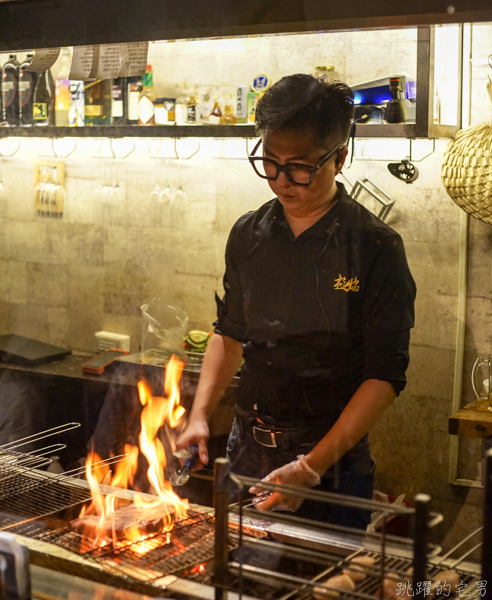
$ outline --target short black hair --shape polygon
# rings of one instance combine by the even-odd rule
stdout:
[[[352,90],[344,83],[340,81],[329,81],[322,78],[318,79],[308,74],[300,73],[283,77],[269,89],[265,93],[258,103],[256,110],[256,126],[259,133],[267,129],[300,129],[311,127],[316,131],[322,144],[326,144],[334,139],[340,143],[345,143],[349,136],[352,121],[354,117],[354,100]]]

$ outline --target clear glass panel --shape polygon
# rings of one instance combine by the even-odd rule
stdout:
[[[460,25],[448,25],[436,26],[435,31],[434,80],[433,109],[433,123],[458,126],[458,108],[460,88]]]

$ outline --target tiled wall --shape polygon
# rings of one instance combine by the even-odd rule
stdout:
[[[85,352],[94,351],[94,332],[103,329],[131,334],[133,352],[138,349],[141,326],[140,305],[153,297],[162,297],[181,306],[189,314],[191,326],[209,328],[215,314],[214,291],[221,293],[224,248],[231,225],[242,214],[270,199],[269,187],[256,176],[245,159],[246,141],[180,140],[176,148],[181,156],[191,155],[200,143],[199,152],[190,159],[152,158],[156,153],[172,158],[175,149],[169,140],[160,144],[137,138],[134,153],[120,161],[119,182],[124,194],[121,226],[100,226],[95,195],[101,166],[108,160],[95,157],[102,149],[89,140],[78,139],[76,151],[67,159],[67,212],[59,222],[40,218],[33,213],[33,164],[47,148],[39,139],[22,140],[20,152],[3,161],[4,179],[10,193],[0,223],[0,333],[13,332]],[[376,427],[371,437],[378,466],[377,487],[392,494],[428,491],[447,518],[439,533],[450,543],[480,519],[481,491],[448,485],[449,441],[447,422],[452,402],[457,308],[460,209],[456,207],[441,185],[439,170],[446,141],[437,141],[435,153],[417,164],[421,177],[411,186],[395,180],[387,171],[387,162],[400,160],[410,152],[407,140],[357,141],[357,161],[343,173],[352,184],[367,174],[397,200],[387,222],[401,233],[418,290],[416,327],[413,333],[408,386]],[[415,29],[390,32],[355,32],[152,44],[150,52],[158,95],[174,95],[176,82],[198,85],[235,86],[249,81],[261,71],[275,79],[288,72],[311,71],[318,64],[334,64],[337,76],[351,83],[403,71],[415,74]],[[490,352],[491,335],[487,328],[492,308],[489,253],[492,237],[488,226],[472,220],[467,351],[464,396],[470,402],[469,367],[476,352]],[[190,200],[184,219],[164,227],[158,223],[150,194],[157,180],[169,181],[172,193],[181,185]],[[479,122],[489,116],[485,92],[486,66],[473,69],[473,122]],[[478,58],[489,53],[492,25],[481,25],[474,28],[474,53]],[[463,450],[461,468],[478,477],[476,444]],[[432,150],[432,142],[423,140],[412,145],[415,161]],[[68,153],[73,141],[54,146],[60,153]],[[114,142],[115,153],[124,154],[128,149],[123,142]],[[2,141],[0,150],[7,153],[13,142]]]

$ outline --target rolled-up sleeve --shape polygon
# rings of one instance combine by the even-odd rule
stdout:
[[[245,336],[246,330],[244,311],[243,293],[238,265],[240,258],[241,243],[240,239],[241,235],[241,218],[234,226],[231,231],[227,244],[225,257],[226,263],[226,269],[223,280],[223,284],[225,293],[221,300],[216,293],[215,297],[217,305],[217,319],[214,324],[214,331],[219,334],[227,336],[237,341],[241,342]]]
[[[379,240],[380,249],[373,263],[364,299],[363,329],[364,339],[364,379],[376,379],[386,381],[392,384],[397,395],[403,390],[406,384],[406,377],[405,373],[409,363],[409,352],[410,330],[414,325],[414,304],[416,293],[416,286],[409,269],[402,240],[399,235],[383,237]]]

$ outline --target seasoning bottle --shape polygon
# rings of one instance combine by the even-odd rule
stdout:
[[[234,114],[234,108],[232,104],[231,95],[227,95],[224,113],[220,120],[220,124],[228,124],[226,125],[236,124],[236,118]]]
[[[185,84],[183,83],[178,84],[178,89],[175,107],[175,120],[176,124],[184,124],[188,122],[188,103],[185,90]]]
[[[209,119],[213,106],[212,102],[210,100],[210,96],[208,91],[203,94],[201,102],[198,103],[197,108],[196,120],[200,123],[209,123]]]
[[[195,94],[195,91],[192,87],[190,94],[187,104],[187,122],[191,124],[196,124],[196,112],[197,102]]]
[[[143,78],[143,87],[139,97],[138,120],[138,125],[155,125],[155,109],[154,102],[156,99],[156,95],[153,86],[152,66],[147,64],[146,72]]]
[[[243,123],[243,124],[248,122],[248,112],[247,97],[250,90],[250,85],[242,85],[237,88],[237,98],[236,111],[237,123]]]
[[[127,117],[127,124],[134,125],[138,124],[138,113],[139,99],[142,88],[142,76],[132,76],[127,78],[127,86],[126,101],[127,105],[126,109]]]
[[[222,114],[220,107],[219,99],[219,95],[214,96],[214,105],[212,110],[210,114],[209,121],[210,124],[220,124],[221,120]]]

